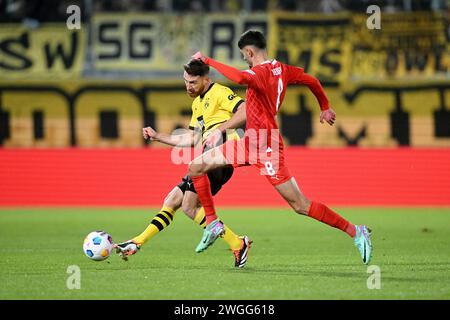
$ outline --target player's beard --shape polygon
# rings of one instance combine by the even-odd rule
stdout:
[[[197,91],[187,91],[187,93],[191,98],[195,98],[201,94],[202,91],[203,93],[203,88],[202,88]]]

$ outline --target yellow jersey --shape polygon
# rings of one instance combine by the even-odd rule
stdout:
[[[195,98],[192,104],[192,117],[189,125],[189,129],[193,130],[197,128],[201,129],[202,135],[202,141],[206,138],[210,132],[224,122],[228,121],[238,109],[238,107],[245,101],[237,95],[228,87],[213,82],[205,93]],[[226,140],[234,139],[238,141],[239,137],[234,129],[232,132],[227,134]]]

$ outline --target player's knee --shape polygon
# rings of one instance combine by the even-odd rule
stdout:
[[[164,202],[164,206],[170,207],[174,209],[178,209],[180,206],[182,202],[183,198],[183,194],[181,190],[177,187],[176,187],[165,197]]]
[[[180,204],[178,203],[177,202],[171,195],[167,195],[165,199],[164,200],[164,206],[167,206],[173,208]]]
[[[202,164],[194,163],[195,162],[190,162],[189,167],[189,175],[192,176],[197,176],[203,174],[204,172]]]

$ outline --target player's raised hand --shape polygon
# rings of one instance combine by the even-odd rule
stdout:
[[[222,133],[220,130],[216,129],[217,130],[214,130],[205,138],[204,145],[207,148],[212,148],[216,146],[221,143],[223,138]]]
[[[206,59],[207,57],[203,55],[200,51],[196,52],[191,58],[197,60],[201,60],[202,62],[206,62]]]
[[[154,129],[149,126],[150,127],[147,127],[143,128],[143,135],[144,139],[146,139],[155,140],[156,138],[157,133]]]
[[[325,120],[329,125],[333,125],[336,119],[336,113],[330,108],[326,110],[321,112],[320,117],[320,122],[323,123],[324,123]]]

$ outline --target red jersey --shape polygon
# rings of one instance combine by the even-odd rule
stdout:
[[[275,60],[267,61],[255,66],[249,70],[241,71],[222,64],[208,57],[206,62],[232,80],[239,83],[248,85],[246,100],[247,129],[277,129],[276,115],[279,110],[285,95],[287,85],[294,84],[307,85],[316,97],[319,103],[321,110],[325,110],[329,108],[329,103],[327,98],[319,81],[315,78],[305,73],[303,68],[296,67],[284,64]]]
[[[238,142],[227,142],[221,149],[228,162],[239,165],[239,161],[234,155],[239,154],[244,156],[243,165],[252,164],[261,169],[261,173],[267,176],[270,182],[274,185],[287,181],[291,177],[284,161],[283,142],[281,134],[278,129],[276,117],[285,96],[287,85],[292,84],[306,84],[316,97],[322,110],[328,110],[329,102],[319,81],[315,78],[305,73],[303,69],[281,63],[275,60],[267,61],[255,66],[249,70],[241,71],[218,62],[210,58],[206,58],[206,63],[212,66],[232,81],[248,85],[246,96],[246,129],[245,138]],[[224,149],[232,150],[228,152]]]

